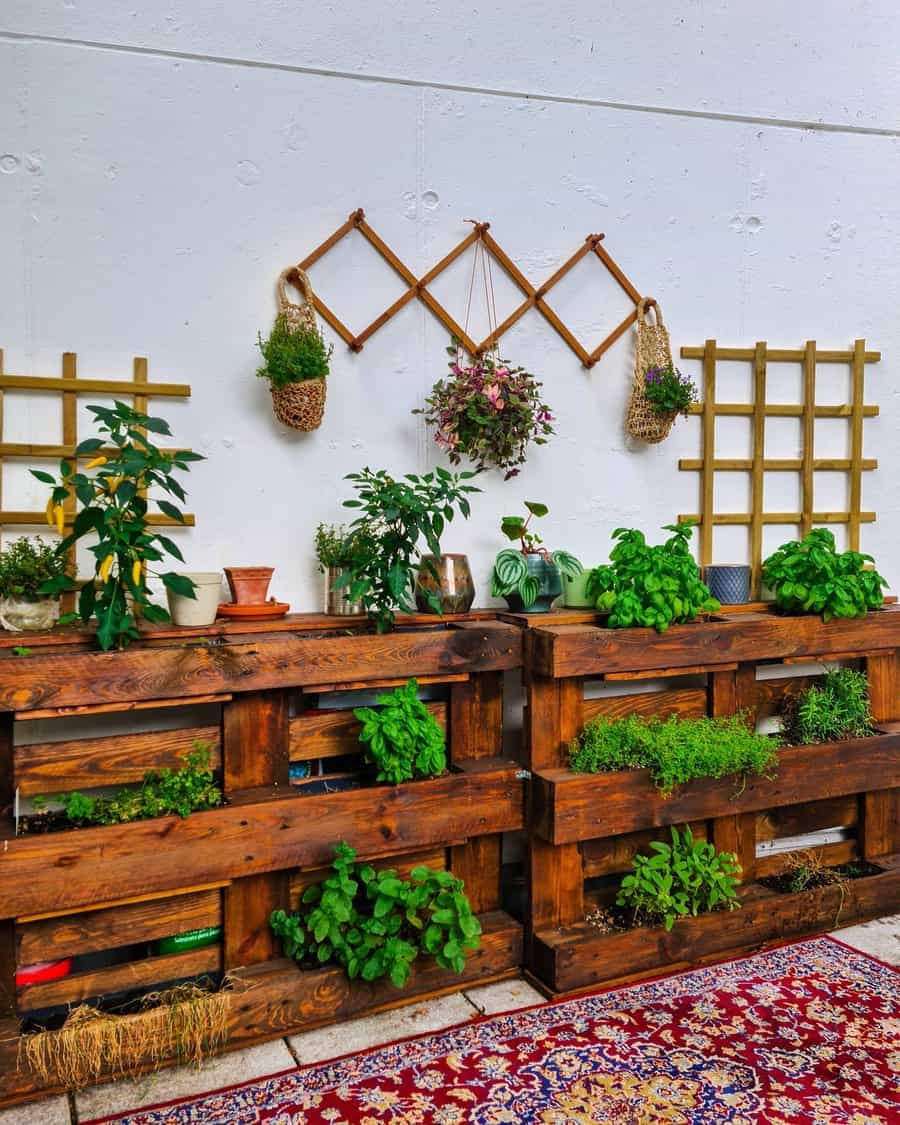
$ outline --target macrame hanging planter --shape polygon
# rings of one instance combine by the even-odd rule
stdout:
[[[677,416],[677,411],[660,413],[649,400],[646,394],[646,374],[652,368],[673,367],[669,335],[664,323],[659,306],[653,298],[642,298],[637,304],[636,343],[634,378],[626,415],[625,427],[628,433],[637,439],[652,444],[659,443],[668,437]],[[655,323],[650,322],[647,315],[651,305],[654,309]]]
[[[483,347],[467,363],[461,340],[455,339],[449,348],[451,376],[435,383],[424,408],[412,412],[425,415],[427,423],[435,427],[435,441],[447,454],[451,464],[459,464],[465,456],[477,470],[500,469],[508,480],[518,474],[531,444],[544,444],[553,433],[553,417],[540,392],[542,384],[523,367],[512,365],[501,358],[497,341],[499,336],[490,256],[480,240],[475,244],[462,338],[469,339],[469,324],[479,267],[484,291],[489,332]],[[477,234],[482,225],[475,224]]]
[[[284,425],[302,431],[310,431],[319,427],[323,419],[327,389],[326,378],[315,378],[270,388],[275,416]],[[311,285],[306,273],[296,265],[282,271],[278,280],[278,302],[279,314],[290,331],[318,331]],[[301,295],[301,303],[292,302],[288,297],[286,287],[288,283],[292,284]]]

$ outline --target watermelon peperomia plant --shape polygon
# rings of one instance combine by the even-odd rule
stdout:
[[[519,541],[519,549],[507,548],[497,554],[492,571],[491,596],[507,597],[512,594],[517,594],[526,612],[536,602],[541,590],[541,580],[528,569],[528,556],[538,556],[548,563],[552,563],[562,575],[573,577],[581,573],[583,568],[579,560],[566,551],[547,551],[537,533],[530,528],[532,518],[543,518],[550,510],[544,503],[524,501],[529,516],[503,516],[501,523],[501,532],[511,541]]]

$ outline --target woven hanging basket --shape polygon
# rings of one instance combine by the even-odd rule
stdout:
[[[668,437],[677,416],[677,412],[658,413],[647,398],[645,391],[645,377],[649,368],[673,365],[668,331],[665,327],[659,306],[649,298],[641,298],[637,307],[636,345],[634,379],[626,415],[625,427],[628,433],[639,440],[652,444],[661,442]],[[651,324],[646,317],[651,302],[655,311],[655,323]]]
[[[270,387],[275,417],[284,425],[302,431],[310,431],[319,427],[323,419],[327,389],[326,379],[309,379],[276,388]],[[306,273],[295,265],[281,272],[278,281],[278,300],[279,314],[283,317],[288,328],[292,330],[307,329],[318,330],[314,309],[312,289]],[[293,284],[301,294],[302,303],[298,304],[289,300],[286,291],[287,282]]]

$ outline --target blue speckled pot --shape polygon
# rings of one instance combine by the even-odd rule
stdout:
[[[712,564],[705,568],[704,579],[713,597],[724,605],[744,604],[750,601],[750,566],[745,564]]]

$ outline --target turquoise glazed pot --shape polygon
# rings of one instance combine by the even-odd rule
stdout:
[[[517,593],[504,596],[511,612],[545,613],[550,610],[553,602],[562,592],[561,576],[556,564],[540,555],[526,555],[526,563],[529,573],[538,579],[540,586],[538,596],[534,603],[526,609]]]

